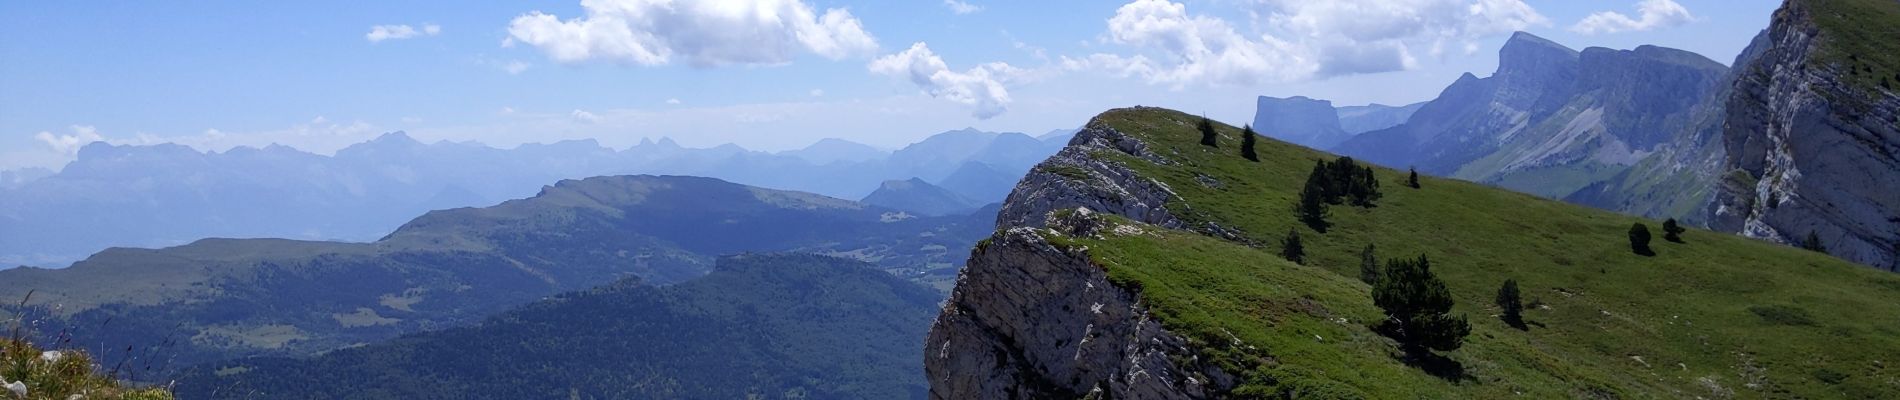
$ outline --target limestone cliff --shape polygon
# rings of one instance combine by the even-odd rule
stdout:
[[[926,342],[925,365],[933,399],[1055,398],[1182,399],[1214,397],[1235,386],[1232,376],[1203,362],[1181,337],[1166,330],[1152,317],[1135,292],[1110,283],[1104,269],[1092,263],[1086,248],[1064,248],[1052,244],[1041,235],[1092,235],[1090,209],[1160,226],[1180,229],[1183,225],[1165,205],[1176,196],[1168,187],[1097,154],[1108,151],[1167,164],[1167,159],[1149,152],[1145,144],[1093,120],[1060,153],[1041,164],[1019,183],[998,216],[999,233],[976,248]],[[1201,230],[1218,234],[1218,226]]]
[[[1863,35],[1869,30],[1893,30],[1892,24],[1867,24],[1856,19],[1900,19],[1900,1],[1793,0],[1776,12],[1760,56],[1741,66],[1722,131],[1728,172],[1720,183],[1716,201],[1710,209],[1713,228],[1794,244],[1814,233],[1828,248],[1830,254],[1865,264],[1893,269],[1895,244],[1900,241],[1900,130],[1900,97],[1894,89],[1894,66],[1879,59],[1892,56],[1891,50],[1867,50],[1867,46],[1893,46],[1892,36],[1871,42]]]

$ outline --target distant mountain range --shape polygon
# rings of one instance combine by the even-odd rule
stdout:
[[[1715,175],[1714,158],[1707,157],[1708,141],[1722,111],[1716,95],[1726,78],[1728,67],[1690,52],[1645,45],[1632,51],[1590,47],[1580,52],[1528,33],[1517,33],[1501,48],[1499,69],[1487,79],[1466,74],[1417,111],[1405,124],[1360,135],[1333,148],[1336,152],[1393,167],[1416,167],[1420,172],[1490,184],[1555,199],[1577,196],[1580,203],[1655,217],[1691,218],[1705,204],[1711,191],[1695,189],[1688,181],[1605,194],[1601,189],[1634,176],[1653,177],[1654,164],[1665,158],[1682,161],[1667,170],[1696,176],[1685,180],[1705,182]],[[1643,201],[1629,201],[1631,196],[1643,197]]]
[[[472,326],[423,333],[307,358],[256,358],[209,364],[181,377],[177,391],[181,398],[343,399],[350,398],[454,399],[663,398],[720,399],[922,399],[926,390],[922,368],[916,359],[942,296],[854,261],[811,255],[746,255],[721,259],[710,274],[675,286],[655,287],[633,279],[592,289],[567,293],[512,309]]]
[[[968,213],[979,206],[975,201],[944,188],[926,182],[919,178],[913,178],[908,180],[894,180],[884,182],[880,188],[860,201],[865,203],[929,216],[936,216]]]
[[[280,146],[203,153],[181,145],[124,146],[96,143],[82,147],[76,160],[60,171],[24,170],[0,174],[0,269],[20,265],[61,266],[108,247],[158,247],[179,245],[203,238],[277,237],[314,240],[369,241],[428,210],[489,205],[500,200],[531,195],[546,182],[606,175],[653,174],[705,176],[756,186],[811,192],[839,198],[860,199],[887,181],[917,178],[936,183],[980,205],[999,201],[1028,168],[1066,144],[1069,131],[1050,132],[1041,139],[1018,133],[994,133],[968,129],[941,133],[891,153],[839,139],[825,139],[803,149],[774,153],[751,151],[733,145],[687,149],[667,139],[646,141],[627,149],[610,149],[590,140],[524,145],[508,150],[467,143],[421,143],[398,131],[326,156]]]
[[[1324,149],[1332,147],[1365,132],[1397,126],[1403,123],[1425,103],[1397,107],[1374,104],[1363,106],[1335,107],[1330,101],[1313,99],[1302,96],[1283,98],[1262,96],[1257,99],[1257,111],[1251,126],[1260,134],[1308,147]]]
[[[929,217],[808,193],[757,188],[709,178],[666,176],[613,176],[561,181],[532,197],[485,208],[463,208],[428,212],[372,243],[315,242],[278,239],[207,239],[163,250],[113,248],[63,269],[17,268],[0,272],[0,316],[24,316],[49,340],[67,334],[76,346],[132,347],[139,363],[157,363],[156,371],[233,357],[306,355],[389,339],[402,334],[460,326],[554,293],[585,289],[636,276],[649,285],[669,285],[705,275],[717,256],[751,252],[796,252],[838,256],[868,261],[896,276],[946,291],[973,244],[992,230],[993,207],[965,215]]]
[[[1803,243],[1811,236],[1823,244],[1834,243],[1831,254],[1884,269],[1900,270],[1900,199],[1900,162],[1894,161],[1900,141],[1900,74],[1885,55],[1899,50],[1888,41],[1860,39],[1885,35],[1863,32],[1900,17],[1900,8],[1884,2],[1789,1],[1777,15],[1779,23],[1756,37],[1731,67],[1690,52],[1654,46],[1623,50],[1594,47],[1578,51],[1528,33],[1517,33],[1500,49],[1498,70],[1487,78],[1465,74],[1398,125],[1353,135],[1328,118],[1330,104],[1319,100],[1261,98],[1255,127],[1266,134],[1395,168],[1413,167],[1424,173],[1478,182],[1584,205],[1655,218],[1667,218],[1784,243]]]

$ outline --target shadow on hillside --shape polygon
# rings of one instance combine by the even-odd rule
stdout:
[[[1403,360],[1408,365],[1421,370],[1431,375],[1453,383],[1457,383],[1472,379],[1467,373],[1462,363],[1452,359],[1427,350],[1407,351]]]
[[[1521,318],[1513,318],[1509,316],[1499,318],[1509,326],[1520,331],[1528,331],[1530,326],[1526,323],[1538,325],[1542,329],[1544,324],[1533,322],[1529,322]]]

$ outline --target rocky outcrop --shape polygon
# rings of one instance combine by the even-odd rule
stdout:
[[[1104,269],[1092,261],[1087,249],[1054,245],[1045,235],[1095,236],[1105,225],[1098,213],[1111,214],[1160,227],[1187,229],[1168,204],[1177,197],[1166,185],[1140,175],[1106,155],[1119,154],[1165,165],[1172,162],[1150,150],[1145,143],[1111,128],[1101,121],[1091,121],[1056,155],[1034,168],[1016,187],[998,214],[999,232],[975,249],[926,341],[925,364],[932,399],[1062,398],[1185,399],[1217,397],[1234,387],[1234,377],[1202,361],[1183,338],[1166,330],[1149,312],[1136,290],[1111,284]],[[1215,226],[1194,229],[1219,236],[1225,231]]]
[[[1819,237],[1833,255],[1869,265],[1892,268],[1895,243],[1900,240],[1900,155],[1900,97],[1892,89],[1855,80],[1855,57],[1827,58],[1831,44],[1831,35],[1846,33],[1829,31],[1816,22],[1820,2],[1789,1],[1775,15],[1759,57],[1741,67],[1722,130],[1728,170],[1710,210],[1713,228],[1786,243],[1797,243],[1811,233]],[[1900,10],[1900,6],[1888,3],[1872,5]],[[1852,26],[1836,26],[1840,29],[1857,29]]]
[[[1002,231],[975,250],[954,291],[928,336],[925,352],[925,368],[932,399],[1038,399],[1053,398],[1192,399],[1215,397],[1234,387],[1235,378],[1202,361],[1183,338],[1164,329],[1134,292],[1110,283],[1104,269],[1092,262],[1086,248],[1064,247],[1050,243],[1043,234],[1091,234],[1100,221],[1083,208],[1066,216],[1080,221],[1051,223],[1064,231],[1022,227]]]
[[[1046,226],[1046,218],[1052,211],[1074,208],[1089,208],[1100,212],[1124,216],[1133,220],[1169,228],[1181,228],[1183,224],[1167,207],[1168,202],[1177,197],[1173,190],[1159,182],[1139,175],[1134,171],[1114,161],[1097,158],[1097,152],[1115,152],[1163,164],[1172,163],[1150,152],[1145,143],[1115,130],[1100,121],[1091,121],[1072,138],[1068,146],[1030,171],[1009,195],[997,217],[998,229]]]

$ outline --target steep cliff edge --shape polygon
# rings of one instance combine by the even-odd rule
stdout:
[[[1900,243],[1900,128],[1900,93],[1900,65],[1894,60],[1900,51],[1900,2],[1877,0],[1794,0],[1777,11],[1766,35],[1768,47],[1753,61],[1741,66],[1722,132],[1728,168],[1710,212],[1713,228],[1786,243],[1798,243],[1812,233],[1836,256],[1885,269],[1895,268],[1895,246]]]
[[[1159,163],[1169,162],[1148,152],[1145,144],[1095,119],[1075,135],[1069,146],[1033,169],[1009,196],[998,216],[999,232],[976,248],[928,338],[925,365],[934,399],[1009,398],[1073,398],[1091,394],[1111,398],[1202,398],[1231,389],[1234,380],[1225,373],[1208,365],[1181,365],[1176,362],[1196,358],[1181,338],[1162,328],[1134,293],[1110,283],[1106,271],[1091,260],[1086,249],[1057,247],[1045,235],[1093,235],[1090,208],[1159,226],[1179,229],[1183,224],[1164,206],[1176,197],[1166,185],[1142,176],[1118,162],[1098,157],[1098,153],[1110,152]]]
[[[1135,293],[1111,283],[1104,269],[1096,265],[1084,248],[1057,246],[1035,228],[1017,227],[1000,233],[974,252],[970,264],[927,339],[925,370],[930,379],[932,399],[1075,398],[1092,395],[1102,398],[1163,399],[1207,398],[1231,390],[1235,379],[1201,360],[1183,338],[1163,328]],[[1090,234],[1072,227],[1059,234]],[[1088,215],[1084,208],[1074,214]]]
[[[1259,162],[1242,159],[1235,148],[1240,129],[1215,123],[1220,148],[1199,145],[1195,116],[1158,108],[1129,108],[1099,114],[1060,152],[1024,177],[998,215],[999,232],[977,246],[921,350],[932,398],[1568,398],[1811,397],[1890,398],[1900,395],[1900,370],[1867,367],[1900,357],[1900,305],[1887,300],[1900,294],[1900,278],[1819,254],[1727,234],[1692,229],[1682,242],[1658,242],[1654,257],[1632,254],[1627,237],[1631,224],[1657,222],[1557,202],[1468,182],[1425,177],[1419,190],[1404,186],[1405,172],[1374,168],[1384,193],[1375,207],[1331,206],[1326,232],[1312,230],[1297,219],[1291,209],[1314,163],[1334,156],[1269,138],[1259,139]],[[1386,318],[1359,277],[1365,248],[1376,243],[1378,259],[1427,256],[1472,328],[1462,347],[1431,360],[1407,357],[1397,343],[1370,328]],[[1522,331],[1498,320],[1491,302],[1502,279],[1514,279],[1535,305],[1524,314],[1531,327]],[[1287,232],[1298,233],[1306,246],[1304,266],[1280,258]]]

